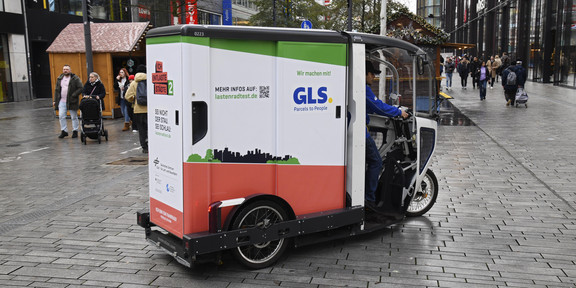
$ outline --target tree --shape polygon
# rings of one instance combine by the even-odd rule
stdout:
[[[316,17],[322,13],[322,6],[313,0],[256,0],[255,3],[258,8],[259,12],[250,18],[250,24],[256,26],[296,27],[300,27],[302,20],[310,20],[315,28]]]
[[[276,20],[276,26],[281,27],[300,27],[302,20],[310,20],[314,29],[342,30],[346,30],[348,14],[347,10],[348,4],[348,0],[334,0],[327,6],[322,5],[313,0],[256,0],[255,4],[258,8],[259,12],[251,17],[250,24],[256,26],[274,26],[274,13]],[[380,18],[381,0],[352,0],[352,27],[354,31],[375,33],[379,32],[380,26]],[[387,14],[390,15],[397,12],[402,11],[409,13],[409,9],[405,5],[390,0],[387,6]]]

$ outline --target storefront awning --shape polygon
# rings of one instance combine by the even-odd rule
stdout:
[[[129,52],[137,49],[139,43],[144,44],[144,37],[149,28],[149,22],[130,22],[128,23],[91,23],[90,27],[92,47],[92,51],[98,53]],[[46,51],[49,53],[82,53],[86,51],[84,37],[84,25],[81,23],[73,23],[64,28]]]
[[[475,48],[476,46],[475,44],[463,43],[445,43],[439,46],[442,48],[451,48],[464,50],[467,49]]]

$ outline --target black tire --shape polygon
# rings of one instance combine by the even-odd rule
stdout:
[[[410,217],[414,217],[421,216],[428,212],[432,208],[436,201],[438,194],[438,182],[436,177],[432,170],[428,169],[424,177],[419,191],[417,191],[406,212],[406,216]]]
[[[257,226],[264,229],[272,224],[288,220],[288,215],[285,210],[281,206],[274,202],[266,200],[261,200],[250,204],[240,210],[232,224],[231,230],[243,229]],[[243,265],[252,269],[259,269],[267,267],[275,263],[282,255],[289,245],[290,239],[284,238],[278,240],[261,243],[252,244],[232,249],[232,253],[237,260]]]

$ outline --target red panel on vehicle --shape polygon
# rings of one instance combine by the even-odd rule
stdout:
[[[294,211],[298,215],[335,209],[345,207],[345,166],[319,166],[233,163],[184,163],[184,234],[206,231],[208,230],[208,207],[212,202],[245,197],[255,194],[270,194],[279,196],[288,202]],[[224,221],[228,211],[223,211],[222,220]]]

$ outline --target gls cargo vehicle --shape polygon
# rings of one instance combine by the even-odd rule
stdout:
[[[230,251],[241,263],[251,268],[261,268],[273,264],[289,246],[297,246],[371,232],[401,221],[406,216],[418,216],[427,212],[435,202],[438,191],[437,179],[428,168],[436,143],[436,127],[437,99],[434,69],[421,49],[401,40],[370,34],[316,30],[245,27],[185,25],[151,29],[147,35],[150,208],[138,214],[138,224],[145,228],[146,238],[186,266],[202,261],[219,261],[222,252]],[[408,119],[394,119],[372,115],[367,128],[366,105],[366,61],[383,70],[380,90],[384,101],[395,101],[412,111]],[[365,208],[365,146],[367,129],[376,140],[385,163],[377,192],[375,212]]]

